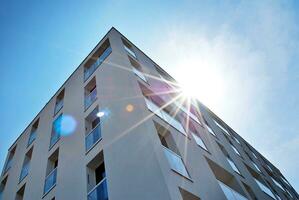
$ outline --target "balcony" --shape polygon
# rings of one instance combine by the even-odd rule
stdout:
[[[85,140],[86,152],[90,150],[94,145],[94,144],[100,140],[102,136],[101,135],[101,129],[100,122],[94,129],[90,131],[90,134],[89,132],[87,136],[86,134]]]
[[[30,146],[36,138],[36,131],[32,131],[34,132],[31,132],[29,137],[27,146]]]
[[[27,163],[24,165],[23,164],[23,168],[22,168],[19,181],[21,182],[28,174],[29,172],[30,163],[29,162]]]
[[[225,184],[218,180],[218,182],[227,199],[232,200],[249,200],[246,198],[242,195],[237,192]]]
[[[84,80],[85,82],[98,67],[99,65],[103,63],[103,62],[109,55],[112,51],[111,47],[109,46],[108,46],[101,55],[89,68],[85,68],[84,75]]]
[[[167,158],[172,169],[182,175],[188,178],[190,178],[190,177],[183,162],[181,157],[167,148],[163,146],[164,150],[164,152]]]
[[[147,82],[147,80],[144,74],[140,71],[134,67],[133,68],[133,72],[141,79],[145,82]]]
[[[60,138],[60,134],[55,132],[51,137],[50,142],[50,149],[55,145]]]
[[[275,199],[275,196],[271,190],[265,185],[260,181],[258,179],[254,178],[256,183],[257,183],[261,190],[268,195],[274,199]]]
[[[148,109],[154,113],[166,122],[172,126],[186,136],[187,136],[187,134],[181,123],[175,119],[175,118],[171,116],[161,108],[160,108],[155,104],[151,101],[149,99],[145,98],[145,101]]]
[[[61,100],[57,102],[54,109],[54,115],[55,115],[62,109],[63,105],[63,100]]]
[[[106,178],[105,178],[100,182],[88,193],[87,198],[89,200],[108,200],[108,198],[107,183]]]
[[[92,103],[96,100],[97,96],[97,91],[95,87],[85,98],[84,105],[85,105],[85,109],[86,109],[91,106]]]
[[[12,159],[9,159],[6,164],[4,169],[3,173],[7,172],[11,167],[12,165]]]
[[[53,169],[51,173],[46,177],[44,188],[44,194],[48,193],[56,184],[57,172],[57,168]]]

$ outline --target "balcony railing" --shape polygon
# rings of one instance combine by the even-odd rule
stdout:
[[[186,177],[190,178],[185,166],[183,162],[181,157],[167,148],[163,146],[164,150],[164,152],[169,162],[172,169],[182,175]]]
[[[54,114],[56,114],[60,111],[63,106],[63,100],[59,100],[56,104],[54,110]]]
[[[21,181],[27,176],[29,172],[30,162],[29,162],[25,164],[24,164],[22,168],[19,181]]]
[[[101,139],[101,129],[100,122],[95,128],[90,131],[90,134],[89,132],[87,136],[86,134],[85,141],[86,151],[87,151],[92,148],[92,147],[95,143]]]
[[[32,143],[36,138],[36,131],[32,131],[30,134],[28,141],[27,147],[28,146],[32,144]]]
[[[107,183],[106,178],[105,178],[100,182],[89,192],[87,196],[87,200],[108,200],[108,198]]]
[[[136,59],[137,59],[137,57],[134,51],[129,47],[125,45],[124,46],[125,49],[128,54]]]
[[[227,199],[230,200],[247,200],[247,198],[245,198],[245,197],[234,190],[220,181],[218,179],[218,182]]]
[[[85,110],[86,109],[95,101],[97,96],[97,91],[95,87],[85,98],[85,103],[84,101],[85,106]]]
[[[148,109],[157,115],[162,119],[175,128],[185,135],[187,135],[187,134],[181,123],[177,121],[174,117],[171,116],[161,108],[160,108],[154,103],[150,100],[146,98],[145,99]]]
[[[44,188],[44,194],[48,193],[56,184],[57,174],[57,168],[53,169],[51,173],[46,177]]]
[[[185,108],[185,106],[181,105],[182,104],[176,101],[174,103],[176,106],[177,107],[180,109],[191,118],[198,123],[201,124],[201,123],[196,115],[191,112],[188,108]]]
[[[141,79],[145,82],[147,82],[147,80],[144,74],[140,71],[134,67],[133,68],[133,72]]]
[[[9,161],[8,159],[4,169],[3,173],[7,172],[11,167],[12,165],[12,159],[9,159]]]
[[[269,188],[261,182],[255,178],[255,180],[258,185],[263,192],[270,196],[274,199],[275,199],[275,196]]]
[[[84,75],[84,80],[85,82],[98,67],[99,65],[103,63],[103,62],[109,55],[112,51],[111,47],[110,46],[105,49],[105,50],[101,55],[95,62],[95,63],[90,66],[89,68],[85,68]]]
[[[50,149],[53,147],[60,138],[60,134],[56,132],[51,136],[50,143]]]

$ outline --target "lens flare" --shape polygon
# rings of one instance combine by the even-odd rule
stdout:
[[[96,113],[97,117],[99,117],[102,122],[103,122],[109,119],[110,117],[111,119],[111,111],[107,108],[102,108],[104,109],[100,109],[97,113],[97,115]]]
[[[126,107],[126,111],[128,112],[132,112],[134,110],[134,106],[132,104],[128,104]]]
[[[102,111],[100,111],[96,114],[97,116],[97,117],[101,118],[102,117],[106,114]]]
[[[58,134],[59,132],[61,136],[66,136],[71,135],[75,131],[77,124],[76,120],[71,116],[69,115],[62,115],[54,125],[55,130]]]

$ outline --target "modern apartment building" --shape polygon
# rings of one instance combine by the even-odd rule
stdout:
[[[198,101],[184,98],[175,80],[113,27],[85,59],[10,147],[0,181],[0,200],[152,200],[268,200],[290,200],[299,199],[299,195],[276,167],[272,164],[210,110]]]

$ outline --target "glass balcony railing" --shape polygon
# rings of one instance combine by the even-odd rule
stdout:
[[[57,173],[57,168],[56,168],[54,169],[53,169],[51,173],[46,177],[44,188],[44,194],[45,194],[51,190],[49,189],[51,189],[56,185]]]
[[[93,130],[92,129],[88,135],[86,135],[85,140],[86,151],[88,151],[96,142],[100,140],[102,136],[101,135],[101,129],[100,122]]]
[[[54,114],[56,114],[62,109],[63,105],[63,100],[61,100],[57,102],[54,109]]]
[[[201,124],[201,123],[196,115],[192,113],[189,109],[185,108],[185,106],[184,106],[180,103],[176,101],[175,100],[174,104],[185,113],[191,118],[198,123]]]
[[[25,164],[24,164],[22,168],[19,181],[21,181],[28,175],[29,171],[30,163],[29,162]]]
[[[181,123],[175,119],[175,118],[171,116],[161,108],[160,108],[155,104],[151,101],[149,99],[145,98],[145,101],[147,105],[148,109],[157,115],[162,119],[178,130],[185,135],[187,135],[187,134]]]
[[[141,79],[145,82],[147,82],[147,80],[144,74],[140,71],[134,67],[133,68],[133,72]]]
[[[164,152],[169,162],[172,169],[182,175],[186,177],[190,178],[185,166],[181,157],[167,148],[163,146],[164,150]]]
[[[95,63],[90,66],[89,68],[85,68],[84,75],[84,80],[85,82],[98,67],[99,65],[103,63],[103,62],[109,55],[112,51],[111,47],[110,46],[105,49],[105,50],[101,55],[95,62]]]
[[[105,178],[100,182],[88,193],[87,198],[89,200],[108,200],[108,198],[107,183],[106,178]]]
[[[261,182],[255,178],[255,180],[258,185],[263,192],[270,196],[274,199],[275,199],[275,196],[269,188]]]
[[[32,131],[34,132],[31,132],[29,137],[27,146],[31,145],[32,143],[36,138],[36,131]]]
[[[124,47],[127,53],[136,59],[137,59],[137,57],[134,51],[130,48],[125,45],[124,46]]]
[[[225,184],[220,181],[218,181],[219,184],[227,199],[230,200],[247,200],[247,198],[246,198],[242,195],[237,192]]]
[[[12,159],[9,159],[9,161],[8,159],[4,169],[4,174],[6,172],[11,168],[12,164]]]
[[[50,142],[50,149],[53,147],[60,138],[60,134],[55,132],[51,137]]]
[[[88,96],[85,97],[85,103],[84,101],[85,106],[85,110],[86,109],[95,101],[97,96],[97,92],[96,88],[92,90],[88,95]]]
[[[213,120],[216,125],[224,132],[228,135],[230,136],[230,133],[221,125],[215,120]]]

